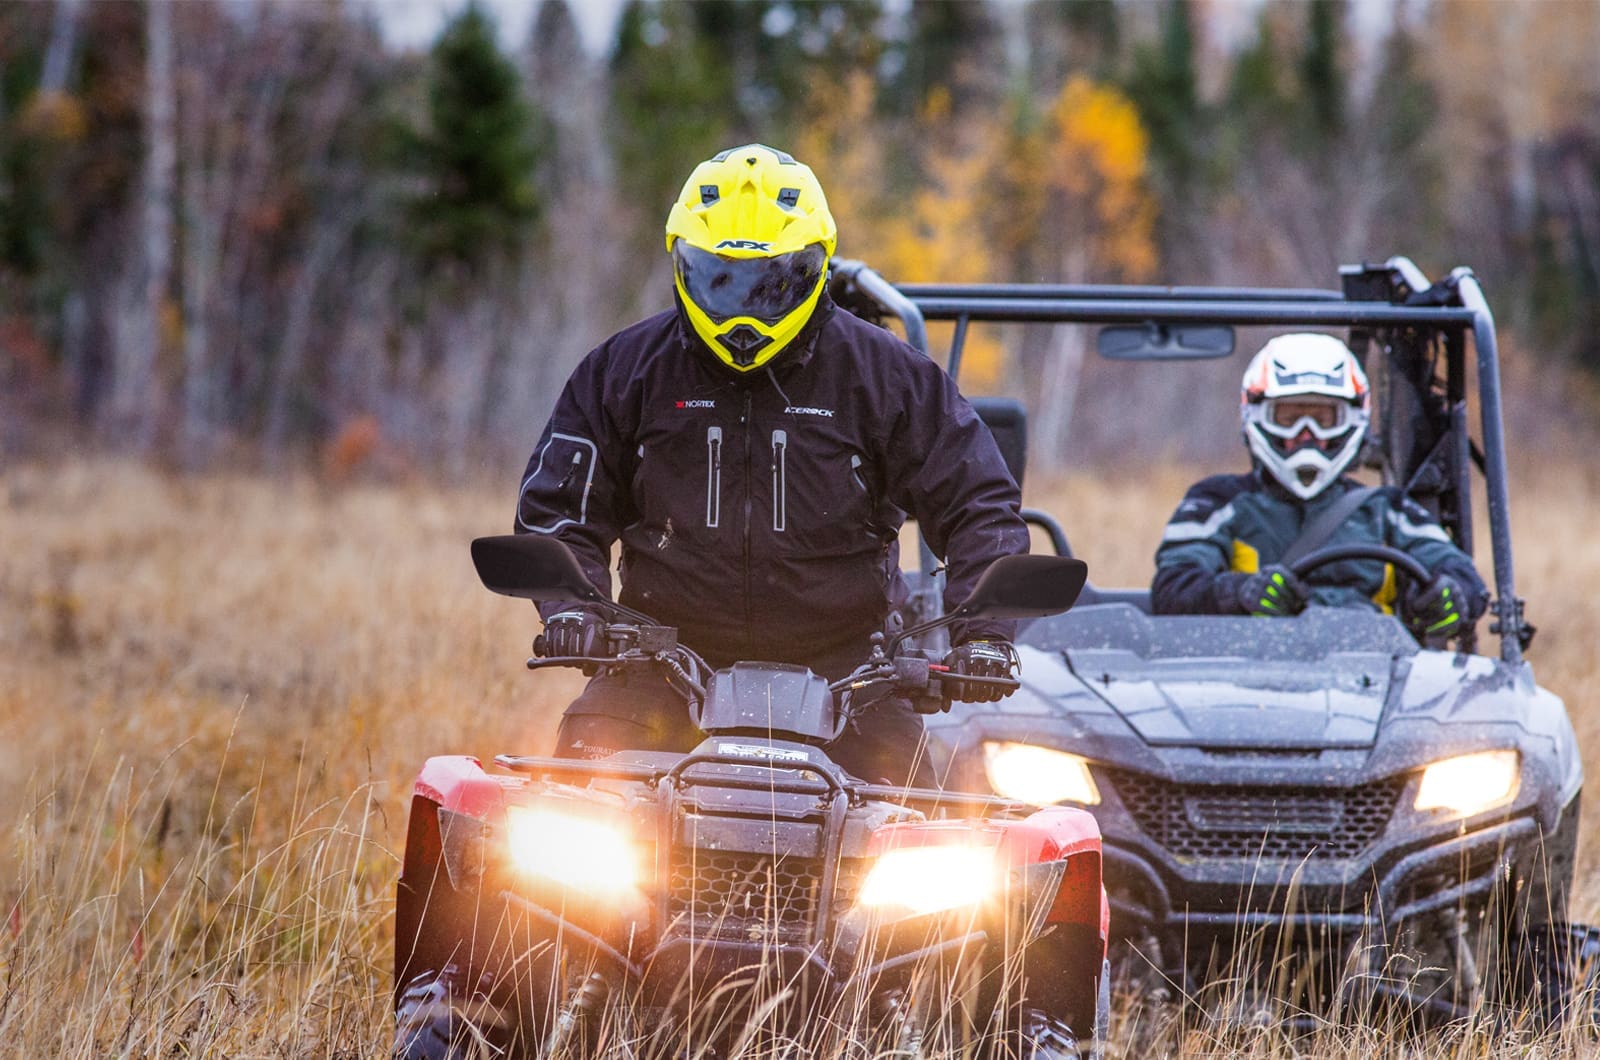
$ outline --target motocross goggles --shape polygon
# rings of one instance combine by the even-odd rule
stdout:
[[[775,326],[804,305],[815,292],[827,262],[827,252],[821,244],[813,244],[796,251],[767,257],[731,258],[712,253],[680,239],[674,242],[672,254],[676,274],[686,299],[717,326],[737,317],[746,317]]]
[[[1300,394],[1268,399],[1263,401],[1257,415],[1252,418],[1263,430],[1279,439],[1291,440],[1307,432],[1320,443],[1332,441],[1365,419],[1357,409],[1347,401],[1332,397]]]

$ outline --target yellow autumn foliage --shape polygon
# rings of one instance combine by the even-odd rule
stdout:
[[[1040,141],[1019,156],[1023,163],[1038,167],[1036,181],[1013,181],[1038,190],[1030,212],[1044,224],[1033,228],[1033,238],[1062,247],[1062,261],[1074,263],[1059,278],[1067,282],[1147,279],[1155,271],[1158,259],[1154,235],[1156,203],[1147,186],[1148,137],[1133,102],[1115,88],[1078,75],[1064,85],[1036,134]]]
[[[933,146],[919,184],[909,196],[891,194],[893,184],[883,142],[860,133],[872,123],[877,88],[870,77],[859,72],[841,82],[824,82],[814,87],[813,110],[819,117],[796,138],[796,154],[816,170],[839,228],[841,253],[863,259],[892,282],[987,282],[997,278],[997,256],[987,240],[985,211],[994,208],[982,195],[992,155],[986,130],[961,132],[956,126],[947,93],[933,91],[917,116],[920,138]],[[966,340],[962,376],[964,387],[971,390],[992,389],[999,379],[1004,350],[993,328],[973,327]],[[935,352],[948,348],[953,328],[948,323],[929,326],[929,340]]]

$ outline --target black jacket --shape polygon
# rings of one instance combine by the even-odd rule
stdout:
[[[1311,520],[1360,483],[1346,476],[1309,502],[1295,498],[1259,470],[1244,474],[1210,476],[1192,486],[1165,528],[1152,585],[1152,609],[1157,613],[1244,613],[1236,598],[1239,581],[1279,560]],[[1376,490],[1330,535],[1325,545],[1364,543],[1388,545],[1409,553],[1431,572],[1450,574],[1467,594],[1466,617],[1474,619],[1483,612],[1488,595],[1470,557],[1463,553],[1429,512],[1391,486]],[[1400,601],[1393,567],[1374,560],[1342,560],[1307,573],[1312,604],[1395,611]]]
[[[1018,490],[988,430],[939,366],[891,334],[823,301],[808,331],[775,374],[736,379],[707,361],[669,310],[616,334],[588,355],[572,374],[524,474],[516,531],[554,533],[575,550],[593,584],[609,595],[611,544],[622,540],[620,601],[679,629],[681,639],[717,665],[744,658],[807,664],[857,645],[864,659],[869,634],[882,629],[890,606],[905,597],[898,566],[897,532],[910,512],[948,568],[947,605],[961,602],[991,560],[1029,549]],[[1012,635],[1012,624],[990,622],[952,631],[955,638]]]

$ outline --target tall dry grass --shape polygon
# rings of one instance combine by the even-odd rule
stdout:
[[[535,620],[530,608],[479,589],[465,547],[471,537],[509,527],[510,489],[453,485],[327,485],[308,477],[269,480],[237,476],[177,477],[133,463],[105,460],[9,468],[0,475],[0,965],[0,1056],[379,1056],[387,1049],[392,897],[412,772],[430,752],[544,751],[575,680],[521,670]],[[1530,466],[1516,488],[1521,590],[1541,631],[1532,656],[1542,683],[1565,695],[1588,755],[1600,754],[1594,645],[1600,638],[1600,541],[1585,524],[1600,507],[1600,468]],[[1368,1056],[1401,1047],[1416,1056],[1582,1055],[1585,1043],[1572,1036],[1530,1042],[1497,1026],[1403,1040],[1383,1026],[1342,1025],[1312,1039],[1290,1039],[1274,1026],[1185,1024],[1174,1010],[1124,998],[1114,1039],[1155,1055]],[[1101,584],[1143,582],[1160,526],[1191,476],[1171,469],[1155,474],[1067,478],[1035,497],[1057,511]],[[1592,840],[1586,834],[1576,909],[1591,917],[1600,902]]]

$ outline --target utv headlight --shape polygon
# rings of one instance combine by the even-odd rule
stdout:
[[[916,914],[932,913],[980,902],[997,891],[999,880],[995,847],[991,845],[946,844],[892,849],[879,856],[863,883],[858,900],[861,905],[869,907],[899,907]]]
[[[542,807],[510,806],[507,810],[507,845],[511,862],[523,875],[544,879],[578,891],[607,897],[620,895],[637,887],[639,880],[638,853],[629,835],[618,827],[570,813]]]
[[[990,785],[999,796],[1043,806],[1064,802],[1091,805],[1100,804],[1100,795],[1088,768],[1087,760],[1077,755],[1025,743],[985,741],[983,745],[984,768]]]
[[[1415,802],[1416,810],[1445,810],[1456,816],[1471,816],[1510,801],[1517,791],[1520,774],[1520,755],[1515,749],[1501,749],[1463,755],[1435,762],[1427,766],[1423,772]]]

